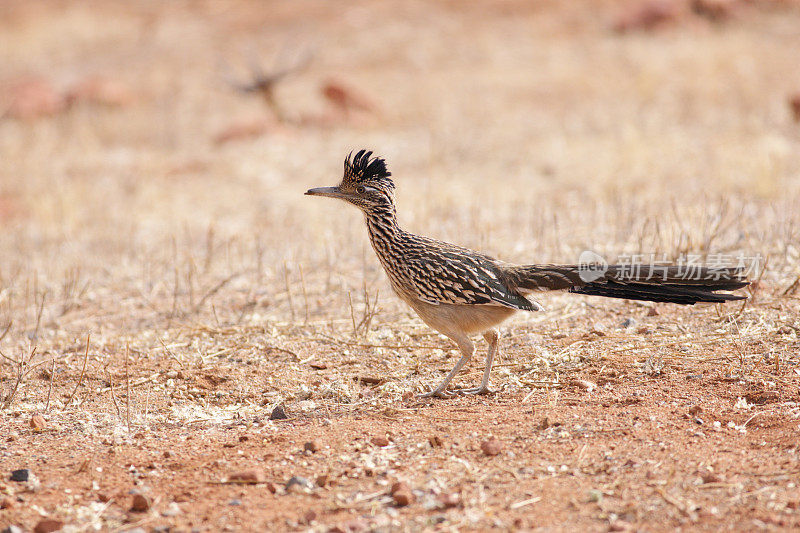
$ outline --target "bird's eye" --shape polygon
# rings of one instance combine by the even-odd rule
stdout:
[[[366,191],[366,187],[362,186],[358,186],[355,191],[359,194],[364,194]]]

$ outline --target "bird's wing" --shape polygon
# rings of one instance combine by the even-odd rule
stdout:
[[[499,305],[511,308],[530,311],[539,310],[540,306],[528,300],[515,290],[510,288],[505,281],[502,271],[492,258],[479,253],[449,245],[437,247],[435,252],[424,246],[409,250],[405,258],[406,267],[416,294],[420,299],[432,304],[489,305]]]

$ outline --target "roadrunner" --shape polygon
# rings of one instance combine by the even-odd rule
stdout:
[[[741,300],[744,296],[716,292],[740,289],[748,284],[739,268],[694,268],[687,272],[686,267],[647,265],[573,265],[517,265],[505,263],[479,252],[404,231],[398,225],[394,200],[394,183],[383,159],[372,156],[372,152],[363,150],[345,159],[343,177],[338,186],[309,189],[305,194],[338,198],[353,204],[363,212],[372,246],[388,277],[394,292],[415,311],[426,324],[451,339],[461,351],[460,359],[439,385],[423,397],[450,397],[456,394],[490,394],[489,381],[493,361],[498,351],[499,325],[518,311],[543,311],[539,304],[525,297],[533,291],[566,290],[573,293],[638,300],[684,304]],[[481,385],[474,388],[448,390],[449,383],[473,355],[474,345],[469,336],[481,333],[489,346]]]

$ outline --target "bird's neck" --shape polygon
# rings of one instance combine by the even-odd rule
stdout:
[[[364,214],[370,238],[375,249],[379,251],[397,241],[402,232],[397,222],[396,211],[393,204],[389,204],[384,206],[374,207],[368,211],[364,211]]]

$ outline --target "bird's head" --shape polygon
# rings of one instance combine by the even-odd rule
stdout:
[[[309,189],[305,194],[310,195],[325,196],[342,199],[358,207],[364,211],[369,211],[377,208],[393,206],[394,197],[394,183],[383,159],[378,157],[372,157],[372,151],[360,150],[353,157],[352,153],[344,160],[344,175],[339,185],[332,187],[325,187]]]

